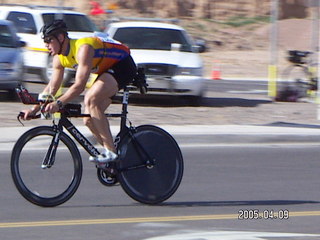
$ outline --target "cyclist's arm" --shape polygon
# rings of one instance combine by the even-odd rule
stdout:
[[[53,58],[53,71],[52,78],[49,83],[44,89],[43,92],[49,93],[53,95],[55,95],[59,88],[60,88],[63,78],[64,71],[64,67],[61,64],[58,55],[55,55]],[[30,109],[23,110],[24,114],[24,120],[28,120],[29,119],[37,113],[40,109],[40,105],[35,105]]]
[[[80,47],[77,54],[76,58],[78,65],[75,78],[75,83],[68,89],[64,95],[58,99],[64,103],[66,103],[70,101],[81,94],[84,90],[92,68],[92,61],[94,53],[94,49],[89,45],[85,44]]]
[[[45,88],[43,92],[46,92],[51,94],[54,96],[57,92],[62,84],[64,72],[64,68],[61,64],[58,55],[55,55],[53,58],[53,70],[52,77],[49,83]]]
[[[79,49],[76,58],[78,65],[75,78],[74,84],[58,99],[63,103],[61,104],[69,102],[73,99],[81,94],[84,90],[92,68],[92,61],[94,54],[94,50],[91,46],[87,45],[82,45]],[[57,102],[53,102],[48,104],[45,109],[46,112],[50,112],[53,113],[58,111],[59,109]]]

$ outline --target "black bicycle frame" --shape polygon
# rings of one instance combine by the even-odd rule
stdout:
[[[82,147],[92,156],[96,156],[100,154],[100,153],[84,135],[71,123],[67,117],[63,113],[56,128],[55,129],[56,135],[53,139],[51,144],[48,150],[48,152],[46,157],[47,161],[51,162],[54,157],[59,137],[56,136],[62,132],[63,126],[67,130]],[[117,118],[121,118],[120,127],[120,132],[127,130],[128,128],[126,124],[127,118],[127,110],[129,95],[129,91],[125,88],[123,93],[122,102],[122,110],[120,114],[105,114],[106,117]],[[90,117],[90,114],[81,114],[71,117]]]
[[[46,167],[51,167],[54,163],[56,150],[59,142],[59,136],[63,130],[64,127],[84,149],[92,156],[96,156],[100,154],[100,153],[84,135],[76,128],[66,116],[62,113],[60,119],[58,123],[54,125],[54,130],[56,133],[50,145],[47,153],[43,163]],[[117,118],[121,118],[120,127],[120,133],[124,132],[129,130],[129,128],[126,123],[127,123],[127,110],[129,95],[129,91],[126,89],[124,89],[122,100],[122,110],[120,114],[105,114],[106,117]],[[130,170],[147,166],[148,168],[152,167],[155,163],[155,159],[152,158],[135,138],[133,134],[130,134],[134,141],[133,142],[136,149],[138,153],[141,157],[142,160],[144,155],[147,159],[146,161],[138,165],[130,166],[123,169],[119,169],[119,171]],[[77,115],[73,115],[70,117],[77,117],[75,118],[84,117],[90,117],[90,114],[81,114]],[[120,137],[122,134],[119,134]]]
[[[67,130],[74,138],[91,156],[96,156],[100,154],[99,152],[84,135],[70,122],[67,118],[63,117],[60,120],[59,124],[61,124],[64,128],[68,129]]]
[[[96,156],[100,154],[99,152],[90,142],[66,117],[62,117],[59,122],[59,125],[62,126],[67,129],[67,130],[88,153],[92,156]],[[106,117],[117,118],[121,118],[120,127],[120,132],[125,130],[128,128],[126,124],[127,118],[127,110],[129,95],[129,91],[125,88],[123,93],[122,102],[122,110],[120,114],[105,114]],[[81,114],[77,116],[75,117],[90,117],[90,115],[88,114]]]

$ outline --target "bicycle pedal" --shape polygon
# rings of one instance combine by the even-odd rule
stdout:
[[[99,168],[107,169],[111,170],[109,169],[115,169],[115,163],[117,162],[113,161],[110,161],[112,162],[102,163],[96,163],[96,166],[99,166]]]

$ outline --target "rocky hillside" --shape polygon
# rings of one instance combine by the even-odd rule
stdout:
[[[235,16],[249,17],[264,16],[269,15],[271,0],[239,0],[235,1],[231,0],[171,0],[172,1],[154,0],[94,0],[104,9],[130,9],[141,14],[156,17],[173,17],[177,18],[186,17],[221,20],[222,19],[229,19]],[[279,7],[279,15],[281,19],[290,18],[305,18],[309,13],[307,6],[309,1],[303,0],[281,0]],[[67,0],[55,0],[51,1],[41,0],[0,0],[0,3],[29,4],[58,5],[73,6],[79,10],[84,12],[89,13],[93,0]]]

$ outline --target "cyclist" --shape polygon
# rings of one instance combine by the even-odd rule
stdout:
[[[42,37],[50,54],[53,55],[53,71],[52,78],[43,91],[55,95],[62,84],[64,69],[66,67],[76,69],[75,82],[63,95],[59,97],[53,102],[46,105],[45,111],[51,113],[57,112],[67,103],[79,95],[84,91],[91,73],[95,73],[95,78],[92,85],[86,92],[84,97],[85,113],[92,117],[85,118],[84,122],[89,128],[97,140],[104,148],[101,154],[96,157],[90,156],[89,160],[97,164],[114,161],[117,157],[108,120],[105,116],[104,112],[112,102],[111,98],[121,89],[131,81],[137,72],[136,66],[132,58],[128,47],[110,38],[90,37],[75,39],[68,38],[67,27],[63,20],[54,20],[52,23],[44,25],[42,29]],[[25,115],[24,120],[28,119],[40,110],[40,106],[36,105],[32,109],[24,110]]]

